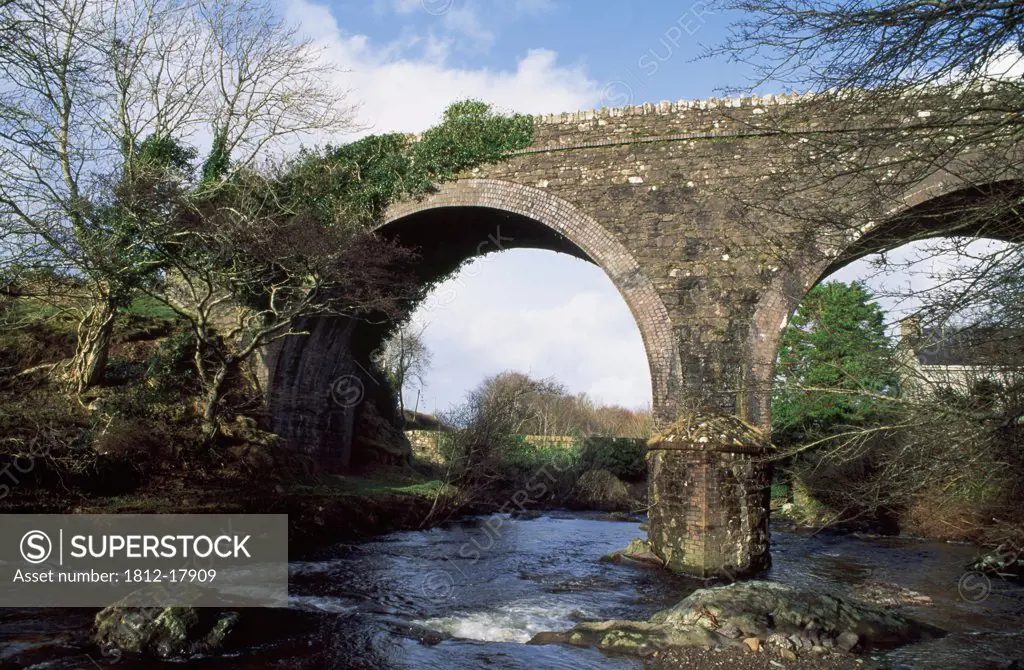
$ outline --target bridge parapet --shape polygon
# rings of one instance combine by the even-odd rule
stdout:
[[[981,120],[978,114],[964,120],[961,113],[965,96],[976,96],[993,100],[992,113],[998,116],[1000,90],[980,88],[975,89],[949,90],[940,88],[918,91],[897,97],[875,97],[865,92],[841,92],[776,94],[671,101],[534,116],[535,136],[533,145],[517,154],[614,144],[776,134],[783,127],[788,134],[842,130],[866,130],[897,127],[911,129],[915,123],[931,127],[939,116],[950,115],[944,123],[963,124]],[[972,108],[978,108],[978,99],[967,104]]]
[[[553,124],[576,123],[589,120],[641,116],[676,114],[692,110],[706,110],[734,108],[759,108],[784,105],[812,100],[815,96],[809,93],[794,93],[792,94],[777,94],[685,100],[665,101],[620,107],[604,107],[593,110],[581,110],[574,112],[534,115],[534,121],[538,124]]]

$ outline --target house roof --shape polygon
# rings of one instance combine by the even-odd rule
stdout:
[[[925,329],[917,336],[913,338],[912,345],[915,354],[920,364],[928,366],[997,366],[1024,367],[1024,329],[981,327],[972,327],[961,329],[944,328],[940,329]]]

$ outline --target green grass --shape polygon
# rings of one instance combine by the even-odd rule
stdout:
[[[438,480],[429,480],[398,476],[377,478],[333,475],[323,484],[286,486],[286,493],[323,498],[349,498],[382,499],[398,496],[415,496],[431,500],[440,492],[454,492],[454,488]],[[81,511],[99,513],[121,513],[144,512],[169,513],[182,512],[183,500],[188,500],[187,511],[191,513],[211,512],[215,513],[244,508],[239,502],[230,502],[230,495],[213,491],[184,491],[175,489],[166,493],[148,491],[90,500],[81,507]]]
[[[85,513],[146,513],[169,514],[194,513],[224,513],[228,510],[243,510],[241,504],[216,500],[197,501],[187,505],[187,510],[183,510],[183,503],[180,491],[173,494],[136,493],[116,496],[93,498],[81,505],[78,511]]]
[[[145,318],[167,320],[172,320],[176,318],[175,312],[164,303],[149,296],[145,295],[138,295],[125,310],[126,313]]]
[[[451,492],[452,486],[439,480],[430,480],[408,476],[380,477],[365,477],[333,475],[328,483],[311,486],[297,486],[295,490],[320,495],[341,495],[373,498],[397,495],[413,495],[422,497],[433,498],[439,493]]]
[[[4,323],[12,327],[45,323],[47,328],[55,332],[74,332],[78,323],[66,310],[47,302],[33,298],[19,298],[14,301],[3,316]]]

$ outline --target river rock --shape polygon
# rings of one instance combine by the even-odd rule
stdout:
[[[1014,545],[1010,543],[1001,545],[991,552],[980,557],[966,566],[968,571],[982,572],[988,574],[1018,581],[1024,581],[1024,558],[1021,551]]]
[[[93,641],[102,648],[153,656],[163,659],[179,658],[221,650],[237,626],[240,616],[237,612],[195,607],[126,607],[115,605],[106,608],[96,615]]]
[[[897,614],[846,601],[834,595],[796,588],[769,581],[756,580],[698,590],[672,608],[655,614],[652,621],[668,625],[699,625],[717,628],[730,622],[748,634],[767,635],[773,632],[815,634],[834,638],[845,631],[852,631],[875,645],[901,644],[935,630]]]
[[[644,657],[671,647],[692,647],[713,648],[727,646],[738,646],[739,642],[720,635],[714,631],[699,627],[680,628],[676,629],[646,622],[623,620],[583,623],[566,632],[544,632],[536,634],[528,643],[533,645],[557,643],[588,647],[596,647],[604,651],[629,654]]]
[[[795,645],[793,643],[785,634],[779,633],[774,633],[769,635],[765,641],[768,646],[779,649],[793,649]]]
[[[664,563],[653,551],[648,541],[634,538],[624,550],[619,551],[603,556],[601,560],[619,564],[628,563],[637,563],[654,567],[663,567]],[[737,633],[736,638],[740,635]]]
[[[605,470],[596,469],[584,472],[577,481],[569,495],[569,503],[571,507],[609,511],[628,511],[631,507],[631,500],[627,486],[613,474]]]
[[[850,652],[856,647],[860,640],[859,636],[851,631],[847,631],[840,634],[836,639],[836,646],[843,651]]]
[[[152,602],[161,585],[152,585],[138,590],[102,610],[95,617],[91,640],[103,649],[116,649],[123,652],[134,653],[165,659],[182,658],[201,653],[209,653],[222,650],[235,638],[241,617],[238,612],[223,606],[224,602],[215,591],[191,585],[183,585],[177,592],[182,601],[204,606],[200,607],[190,606],[157,607],[137,606],[141,602]]]
[[[697,590],[674,607],[657,613],[645,622],[615,620],[596,623],[583,623],[564,633],[539,634],[530,642],[536,644],[563,643],[596,647],[603,650],[642,655],[673,646],[752,647],[748,639],[757,638],[779,654],[781,650],[793,653],[810,653],[810,639],[821,640],[821,648],[835,646],[844,650],[897,645],[940,634],[939,630],[895,613],[850,602],[833,595],[760,580]],[[794,644],[790,635],[802,636],[800,646]],[[735,630],[742,635],[733,637]],[[809,644],[802,643],[805,636]]]
[[[731,639],[736,639],[742,637],[742,632],[738,628],[734,626],[726,625],[718,629],[718,632],[722,635]]]
[[[861,603],[879,607],[888,608],[906,605],[920,605],[929,606],[933,604],[931,598],[918,592],[900,586],[896,584],[880,582],[866,582],[853,586],[850,590],[850,597]]]

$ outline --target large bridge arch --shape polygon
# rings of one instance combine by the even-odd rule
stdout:
[[[630,309],[642,335],[651,373],[653,407],[662,421],[705,414],[735,414],[763,427],[770,426],[770,399],[775,360],[783,329],[807,291],[838,265],[912,237],[915,219],[942,228],[945,222],[934,212],[953,208],[958,198],[979,191],[974,185],[1021,177],[1008,171],[1021,162],[1005,160],[1014,147],[981,147],[962,156],[900,196],[892,182],[874,182],[870,172],[853,174],[848,186],[827,201],[829,217],[851,216],[867,224],[855,235],[816,229],[801,208],[815,193],[817,166],[829,156],[816,153],[806,190],[781,200],[770,174],[798,175],[804,142],[827,133],[861,132],[805,96],[758,97],[673,102],[536,117],[532,145],[416,201],[402,202],[389,211],[379,233],[426,244],[432,261],[421,267],[424,282],[444,276],[467,258],[494,250],[491,245],[530,246],[565,252],[594,262],[608,274]],[[356,409],[330,403],[332,387],[345,400],[352,388],[335,386],[336,380],[362,374],[355,361],[379,340],[387,324],[364,324],[342,319],[321,319],[305,324],[309,334],[279,343],[267,353],[264,373],[273,429],[319,459],[345,465],[348,454],[336,451],[352,439]],[[757,532],[750,519],[766,519],[767,497],[751,489],[750,514],[737,512],[723,496],[730,486],[677,486],[683,477],[659,476],[669,536],[691,543],[682,570],[692,563],[697,574],[732,572],[732,557],[754,550]],[[949,101],[939,95],[878,120],[911,128]],[[726,448],[720,456],[699,456],[719,474],[730,472],[738,456]],[[905,159],[906,146],[892,146],[893,157]],[[788,123],[786,132],[776,133],[774,122]],[[695,526],[683,522],[692,511]]]
[[[467,259],[508,248],[538,248],[567,253],[596,264],[604,271],[627,304],[640,331],[650,370],[653,412],[658,420],[668,422],[675,418],[677,396],[680,386],[680,357],[667,308],[632,254],[595,220],[567,202],[543,190],[498,180],[470,179],[443,184],[434,194],[398,204],[388,211],[376,233],[418,250],[421,256],[414,264],[418,282],[427,287],[447,277]],[[330,467],[348,467],[357,420],[368,405],[362,395],[382,391],[379,380],[367,379],[369,371],[357,362],[375,349],[392,326],[387,323],[367,323],[339,317],[309,319],[301,328],[308,334],[283,339],[264,357],[266,394],[272,430]],[[349,384],[360,378],[361,389],[339,388],[338,383]],[[355,396],[360,391],[359,402],[348,403],[346,398]]]
[[[448,259],[442,259],[434,273],[442,277],[450,272],[454,263],[459,263],[470,257],[515,247],[544,248],[571,254],[593,263],[605,272],[627,305],[639,329],[648,360],[652,390],[652,409],[659,420],[670,421],[675,418],[676,401],[680,380],[680,355],[668,312],[657,291],[632,254],[607,230],[591,217],[564,200],[542,189],[494,179],[465,179],[442,185],[437,192],[423,198],[398,204],[389,211],[377,233],[396,235],[404,244],[410,239],[402,230],[444,217],[446,226],[454,225],[452,219],[460,216],[472,219],[455,233],[464,246],[458,248],[442,239],[425,252],[435,256],[439,254],[438,244],[444,245]],[[508,226],[503,234],[494,228],[503,218],[518,234],[513,234]],[[413,246],[426,245],[424,238],[413,235]],[[544,231],[529,230],[531,222]]]
[[[890,250],[916,240],[951,236],[985,238],[1018,243],[1024,241],[1024,216],[1011,214],[1005,203],[1018,201],[1024,194],[1024,182],[1006,179],[977,185],[947,173],[935,173],[907,191],[872,224],[848,236],[841,247],[821,243],[791,259],[790,269],[776,277],[763,295],[752,318],[745,346],[746,374],[756,382],[746,389],[745,406],[751,408],[746,418],[766,429],[770,427],[771,418],[770,407],[776,360],[783,333],[797,307],[812,288],[843,267],[866,256]],[[1003,212],[1002,217],[980,217],[977,212]]]

